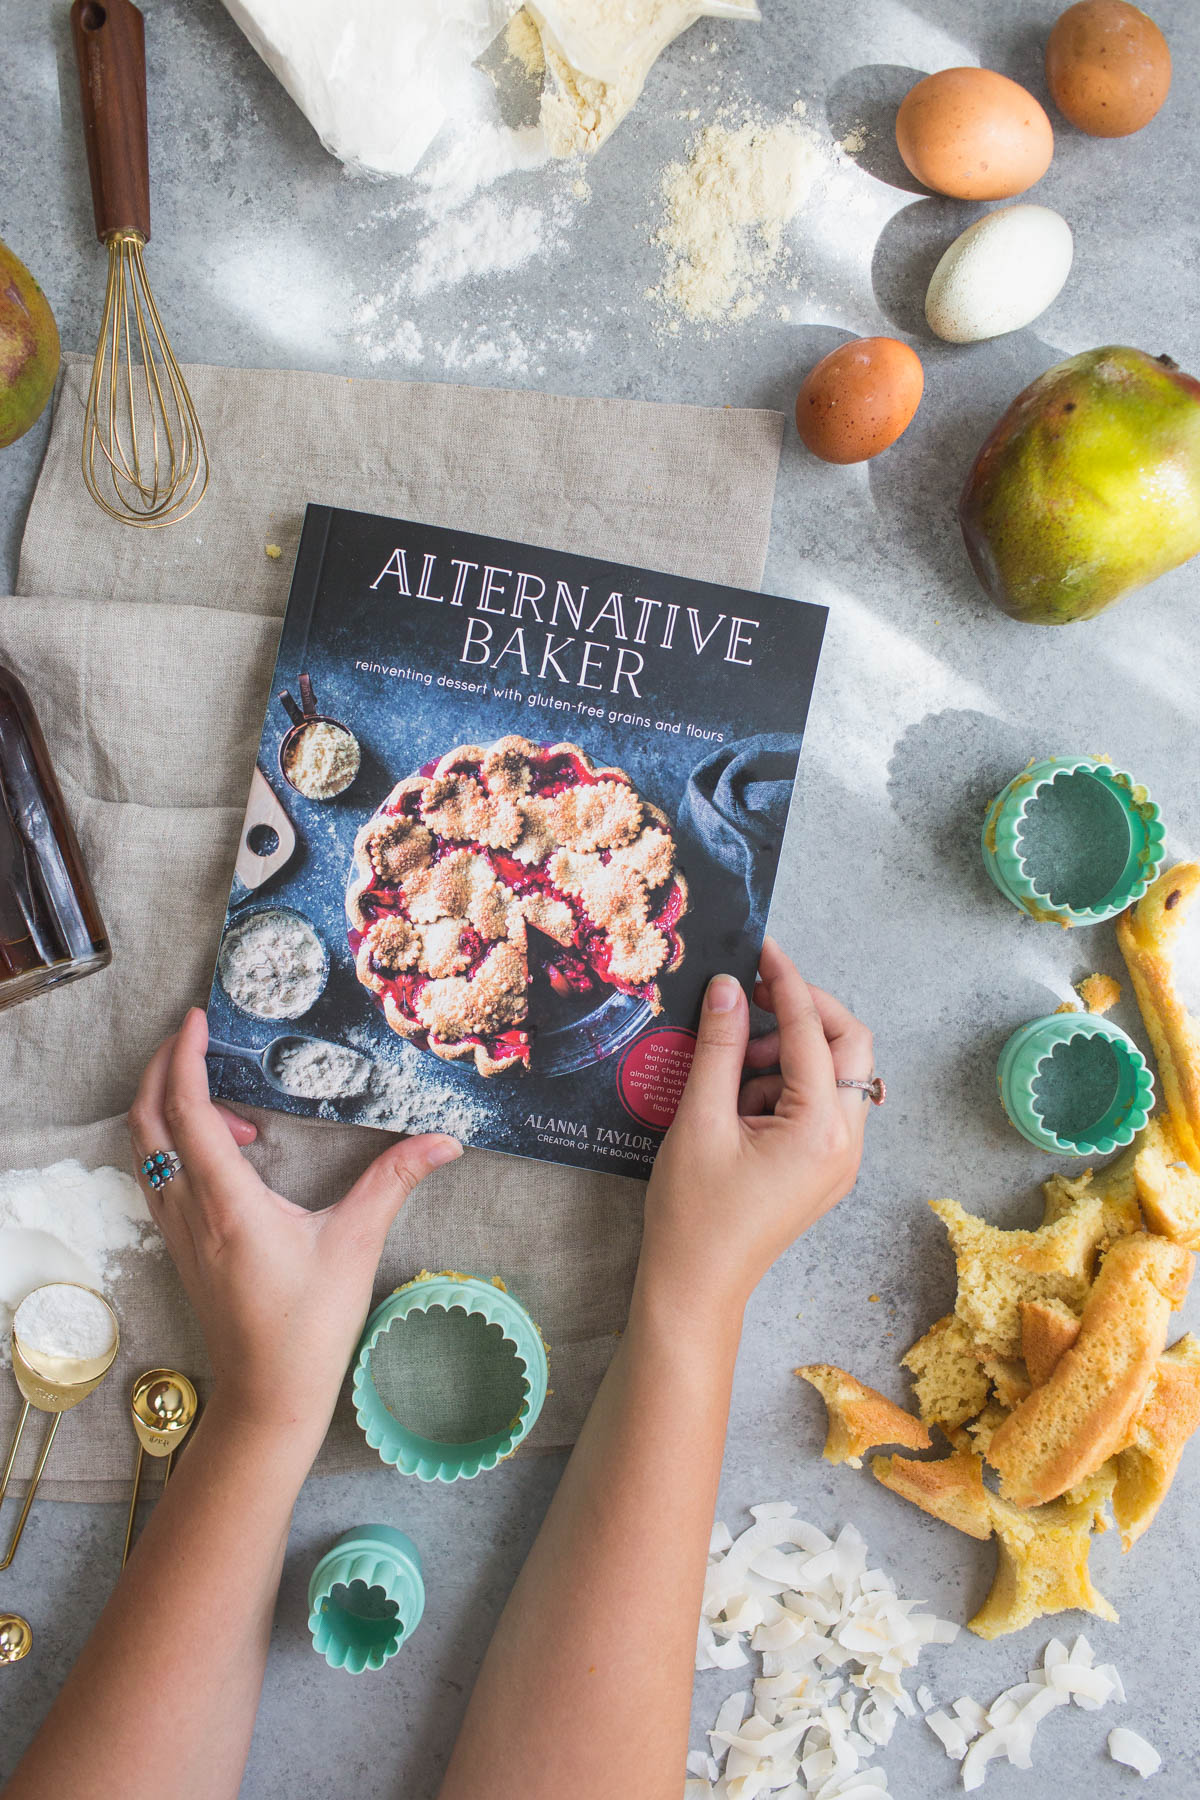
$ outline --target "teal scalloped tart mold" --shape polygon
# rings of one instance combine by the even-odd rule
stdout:
[[[1032,1144],[1050,1153],[1067,1156],[1103,1156],[1130,1143],[1147,1121],[1155,1101],[1153,1076],[1138,1047],[1126,1033],[1102,1017],[1083,1014],[1053,1014],[1022,1026],[1010,1037],[1001,1053],[997,1071],[1002,1105],[1013,1126]]]
[[[477,1277],[449,1273],[420,1276],[395,1291],[371,1313],[360,1342],[353,1375],[353,1399],[359,1425],[384,1462],[425,1482],[471,1479],[508,1458],[533,1428],[546,1398],[548,1378],[547,1348],[535,1321],[517,1299],[496,1283]],[[446,1390],[469,1386],[512,1397],[511,1407],[466,1442],[453,1435],[426,1435],[403,1424],[378,1391],[373,1363],[386,1336],[405,1331],[407,1322],[419,1316],[425,1333],[441,1319],[450,1322],[457,1313],[484,1323],[468,1347],[461,1333],[447,1330],[437,1350],[442,1361],[429,1363],[430,1379]],[[405,1391],[414,1404],[410,1417],[420,1412],[422,1395]],[[419,1355],[409,1380],[421,1385],[421,1361]]]
[[[994,883],[1010,902],[1033,918],[1069,927],[1099,923],[1113,917],[1138,900],[1155,878],[1164,859],[1164,831],[1157,806],[1131,775],[1093,757],[1054,757],[1032,763],[999,794],[988,809],[982,833],[983,860]]]
[[[314,1569],[308,1589],[309,1627],[314,1647],[331,1667],[357,1674],[378,1670],[401,1648],[419,1624],[424,1609],[425,1595],[420,1554],[406,1534],[384,1524],[358,1527],[344,1534]]]

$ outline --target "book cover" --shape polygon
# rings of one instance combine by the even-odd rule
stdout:
[[[753,986],[825,624],[824,607],[444,528],[313,505],[306,514],[210,998],[210,1069],[214,1095],[254,1105],[403,1132],[446,1130],[470,1145],[645,1178],[686,1079],[704,985],[719,970]]]

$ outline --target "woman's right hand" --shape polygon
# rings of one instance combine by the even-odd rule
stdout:
[[[648,1187],[638,1287],[643,1296],[664,1299],[687,1314],[738,1316],[764,1272],[795,1239],[851,1189],[859,1169],[868,1104],[863,1091],[836,1087],[837,1078],[868,1079],[874,1070],[871,1032],[833,997],[807,985],[778,945],[768,937],[762,952],[755,1002],[775,1015],[778,1029],[748,1044],[749,1008],[740,986],[731,976],[716,976],[706,992],[693,1064],[676,1116],[664,1140]],[[755,1073],[743,1086],[743,1072],[768,1070],[778,1065],[778,1074]]]

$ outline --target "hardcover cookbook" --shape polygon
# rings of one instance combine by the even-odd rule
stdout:
[[[211,1081],[216,1096],[309,1116],[409,1132],[445,1130],[474,1146],[645,1177],[686,1079],[704,985],[719,970],[753,985],[824,629],[824,607],[452,530],[310,504],[306,514],[209,1003]]]

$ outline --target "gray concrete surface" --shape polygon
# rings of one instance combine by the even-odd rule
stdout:
[[[952,1264],[926,1198],[949,1192],[1001,1223],[1029,1222],[1048,1163],[1007,1128],[995,1102],[993,1062],[1008,1030],[1058,1003],[1075,977],[1120,965],[1110,927],[1070,934],[1024,921],[989,888],[976,849],[985,801],[1034,754],[1103,750],[1146,782],[1164,807],[1173,853],[1200,851],[1200,803],[1194,786],[1197,567],[1178,571],[1099,621],[1052,634],[1014,625],[991,610],[966,569],[952,508],[972,451],[1014,392],[1061,355],[1109,341],[1200,364],[1196,198],[1200,18],[1190,0],[1155,0],[1175,53],[1176,89],[1157,123],[1126,143],[1090,142],[1058,121],[1058,156],[1034,197],[1062,210],[1077,234],[1070,285],[1034,328],[971,350],[937,344],[924,329],[920,301],[936,254],[978,210],[895,186],[889,112],[916,72],[975,60],[1007,71],[1045,98],[1038,49],[1057,7],[1026,0],[765,0],[761,28],[703,24],[675,45],[652,74],[643,102],[587,175],[592,189],[546,255],[509,274],[397,303],[423,337],[419,359],[372,358],[354,307],[401,277],[422,219],[394,206],[413,192],[352,180],[331,160],[215,0],[149,0],[156,292],[182,358],[725,404],[791,405],[801,372],[848,332],[899,332],[926,360],[926,399],[902,445],[868,469],[820,466],[787,434],[766,586],[828,601],[833,611],[773,927],[811,976],[840,993],[874,1025],[892,1099],[873,1120],[857,1194],[792,1250],[765,1281],[749,1313],[726,1462],[721,1511],[736,1530],[749,1503],[786,1496],[824,1527],[852,1518],[905,1592],[962,1621],[987,1591],[992,1553],[896,1502],[865,1475],[822,1465],[820,1406],[789,1372],[802,1359],[831,1358],[902,1397],[896,1357],[952,1296]],[[558,1477],[560,1460],[543,1457],[444,1493],[377,1475],[310,1484],[298,1504],[259,1725],[243,1792],[250,1800],[304,1793],[370,1800],[431,1797],[487,1635]],[[733,330],[662,335],[642,295],[661,269],[651,242],[660,169],[719,100],[712,86],[783,116],[800,96],[825,143],[865,124],[868,141],[833,196],[798,218],[790,237],[798,283]],[[102,261],[93,241],[65,4],[2,0],[0,234],[39,274],[70,346],[89,347],[101,301]],[[1200,1550],[1194,1449],[1154,1530],[1124,1559],[1112,1532],[1094,1548],[1093,1570],[1122,1624],[1065,1617],[1122,1669],[1130,1698],[1119,1717],[1158,1743],[1166,1759],[1152,1791],[1167,1800],[1200,1794],[1193,1667]],[[79,1648],[115,1577],[122,1525],[115,1508],[44,1504],[36,1510],[17,1568],[0,1579],[0,1600],[33,1620],[36,1653],[0,1679],[0,1774],[11,1768]],[[306,1645],[303,1595],[310,1565],[336,1532],[373,1516],[403,1524],[426,1554],[430,1606],[419,1635],[383,1675],[360,1682],[329,1672]],[[1118,1716],[1069,1710],[1042,1727],[1032,1775],[992,1764],[987,1794],[1109,1800],[1137,1780],[1106,1760],[1104,1738]],[[942,1702],[968,1691],[985,1701],[1022,1674],[1051,1633],[1040,1624],[1018,1638],[937,1649],[922,1673]],[[902,1725],[886,1757],[892,1792],[909,1800],[954,1792],[957,1772],[920,1722]],[[12,581],[22,522],[44,440],[44,425],[0,457],[0,588]],[[518,176],[507,192],[536,207],[564,191],[560,173]],[[706,1675],[698,1684],[696,1734],[709,1725],[729,1678]],[[637,1795],[637,1776],[612,1743],[612,1792]],[[462,367],[485,340],[508,350]]]

